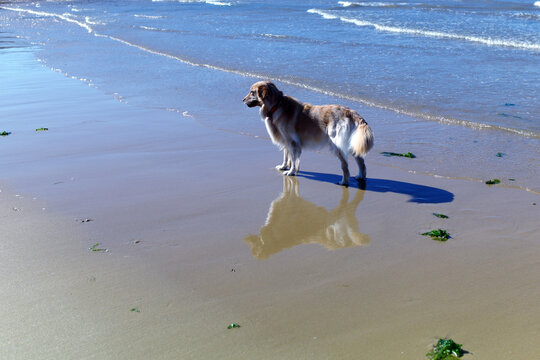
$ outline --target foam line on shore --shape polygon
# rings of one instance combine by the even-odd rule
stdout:
[[[75,24],[85,29],[91,34],[94,30],[86,23],[77,20],[70,17],[65,14],[65,15],[40,11],[37,11],[29,9],[18,8],[4,7],[0,7],[1,9],[19,12],[24,12],[30,14],[39,16],[56,18],[68,22]]]
[[[221,6],[232,6],[232,3],[228,2],[217,1],[207,0],[152,0],[152,2],[174,2],[190,4],[195,3],[200,3],[212,5]]]

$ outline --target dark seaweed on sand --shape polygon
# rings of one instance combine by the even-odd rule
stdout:
[[[485,184],[490,185],[499,184],[500,182],[500,180],[498,179],[493,179],[491,180],[487,180],[485,183]]]
[[[438,213],[433,213],[434,216],[440,218],[444,219],[448,219],[449,217],[446,215]]]
[[[237,323],[232,323],[228,325],[227,329],[229,329],[240,328],[241,326]]]
[[[2,131],[1,133],[0,131],[0,136],[7,136],[11,134],[11,132]]]
[[[429,236],[434,240],[440,241],[443,242],[447,241],[450,237],[450,234],[446,231],[448,230],[440,229],[435,229],[437,230],[432,230],[428,232],[422,233],[421,235],[425,236]]]
[[[108,252],[108,249],[103,248],[99,248],[97,247],[101,244],[100,243],[96,243],[90,247],[89,250],[90,250],[94,252]]]
[[[465,351],[461,349],[463,345],[455,343],[452,339],[439,339],[436,345],[434,345],[433,349],[425,355],[431,360],[448,360],[460,358],[464,355]]]
[[[400,157],[412,158],[416,158],[416,156],[410,152],[404,153],[386,152],[381,152],[381,154],[387,157],[395,156]]]

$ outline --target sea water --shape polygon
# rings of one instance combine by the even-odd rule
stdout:
[[[100,1],[9,1],[0,3],[0,31],[24,38],[38,46],[37,58],[47,66],[93,86],[118,99],[138,106],[178,112],[180,121],[196,120],[214,128],[249,136],[264,137],[265,131],[254,110],[245,108],[241,101],[251,83],[260,79],[271,79],[287,93],[310,103],[342,103],[357,109],[375,130],[378,151],[416,152],[418,159],[383,159],[378,155],[370,156],[373,160],[407,170],[442,176],[473,178],[480,181],[492,176],[509,180],[508,185],[540,190],[540,3],[533,0],[507,0],[377,1],[355,2],[322,0],[300,1],[228,1],[134,0]]]

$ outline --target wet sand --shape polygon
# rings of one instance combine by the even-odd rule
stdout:
[[[280,161],[280,155],[267,139],[242,136],[201,126],[194,108],[192,119],[176,113],[134,107],[42,67],[23,51],[2,53],[4,86],[0,107],[3,129],[13,134],[1,138],[0,255],[2,285],[0,358],[207,359],[421,359],[439,337],[451,337],[469,352],[464,359],[528,359],[538,357],[540,279],[539,242],[540,197],[532,192],[470,180],[439,178],[406,172],[376,163],[379,147],[367,157],[368,179],[366,189],[337,187],[339,165],[330,154],[305,152],[300,175],[286,179],[272,167]],[[453,238],[442,244],[419,234],[435,228],[447,229]],[[447,214],[450,219],[437,219],[432,212]],[[242,328],[229,330],[226,325],[238,322]],[[94,244],[108,252],[88,250]],[[258,121],[256,112],[247,121]],[[48,126],[49,132],[34,131]]]

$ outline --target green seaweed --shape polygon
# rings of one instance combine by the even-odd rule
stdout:
[[[1,133],[0,131],[0,136],[7,136],[11,134],[11,132],[3,131]]]
[[[232,323],[228,325],[227,329],[229,329],[240,328],[241,326],[237,323]]]
[[[487,180],[485,183],[485,184],[490,185],[499,184],[500,182],[500,180],[498,179],[493,179],[491,180]]]
[[[444,219],[448,219],[449,217],[446,215],[438,213],[433,213],[434,216],[440,218]]]
[[[131,308],[130,311],[133,312],[140,313],[140,310],[138,308],[134,307],[135,308]]]
[[[400,157],[412,158],[416,158],[416,156],[410,152],[404,153],[386,152],[381,152],[381,154],[387,157],[395,156]]]
[[[440,229],[435,229],[437,230],[432,230],[428,232],[427,232],[420,234],[424,236],[429,236],[433,239],[431,240],[436,240],[442,242],[444,242],[450,239],[450,235],[446,230]]]
[[[42,128],[44,127],[36,129],[36,131],[47,131],[50,129],[46,128]]]
[[[464,355],[465,351],[462,349],[462,345],[456,343],[451,339],[439,339],[436,345],[434,345],[433,349],[425,355],[431,360],[448,360],[460,358]]]
[[[507,154],[500,152],[499,151],[496,155],[496,156],[501,158]]]
[[[90,250],[94,252],[108,252],[108,249],[103,248],[99,248],[97,247],[101,244],[100,243],[96,243],[90,247],[89,250]]]

